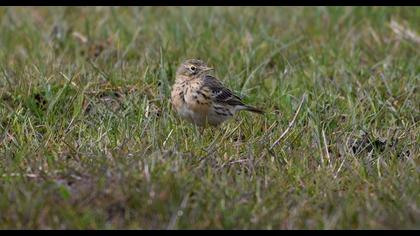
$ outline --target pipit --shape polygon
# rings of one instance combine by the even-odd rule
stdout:
[[[235,95],[231,90],[227,88],[216,78],[208,74],[213,68],[208,67],[206,63],[200,60],[194,59],[190,59],[183,62],[178,68],[176,72],[176,79],[171,91],[171,103],[178,114],[184,119],[199,126],[204,127],[208,125],[213,126],[218,126],[222,123],[235,115],[239,111],[244,110],[262,114],[263,110],[244,104],[239,96]]]

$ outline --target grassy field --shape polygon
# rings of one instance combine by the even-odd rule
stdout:
[[[420,7],[121,7],[117,8],[103,7],[0,7],[0,229],[305,229],[420,229],[420,160],[419,156],[420,110]],[[207,129],[202,135],[196,127],[179,119],[173,111],[168,99],[176,67],[187,58],[201,58],[215,68],[215,75],[250,103],[265,110],[267,114],[260,116],[244,112],[218,129]]]

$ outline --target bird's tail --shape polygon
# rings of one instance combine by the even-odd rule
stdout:
[[[255,107],[249,106],[250,105],[245,105],[244,108],[244,110],[250,111],[255,113],[262,114],[264,113],[264,111]]]

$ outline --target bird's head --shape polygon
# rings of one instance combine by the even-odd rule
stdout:
[[[178,67],[176,74],[177,72],[177,75],[190,77],[200,75],[206,72],[213,70],[213,68],[207,66],[207,64],[201,60],[195,59],[189,59],[185,61]]]

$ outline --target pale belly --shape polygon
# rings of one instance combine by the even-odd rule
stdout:
[[[212,110],[214,109],[209,109],[209,111],[205,113],[201,113],[195,112],[187,105],[189,104],[185,104],[177,108],[177,113],[184,119],[199,126],[204,126],[207,124],[214,126],[216,126],[220,124],[230,118],[232,116],[222,116],[217,114]]]

